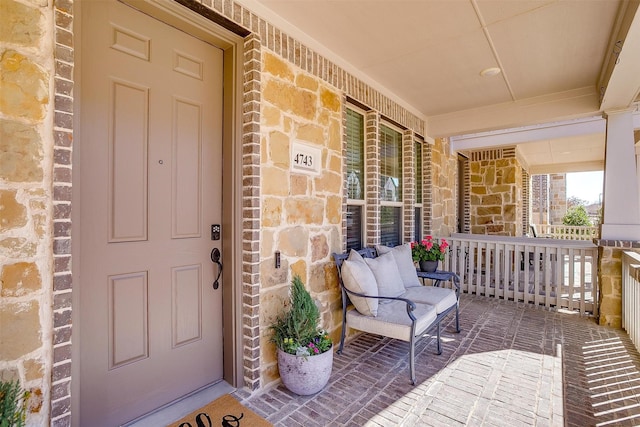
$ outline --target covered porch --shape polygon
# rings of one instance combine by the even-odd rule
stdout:
[[[254,396],[240,389],[235,394],[246,405],[278,426],[325,426],[334,425],[357,426],[507,425],[538,426],[631,426],[640,424],[640,356],[625,332],[619,329],[597,325],[593,318],[533,305],[464,294],[460,302],[462,333],[454,333],[453,316],[443,329],[443,355],[436,355],[434,339],[422,339],[418,346],[417,368],[418,386],[412,387],[407,376],[406,343],[370,335],[362,335],[346,346],[343,355],[335,355],[333,375],[327,387],[317,395],[303,397],[291,394],[281,385]]]

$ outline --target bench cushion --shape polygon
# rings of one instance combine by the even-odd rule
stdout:
[[[410,341],[411,337],[411,321],[407,314],[406,308],[407,306],[404,301],[393,301],[387,304],[380,304],[378,311],[378,316],[374,317],[363,315],[356,310],[350,310],[347,314],[347,323],[349,327],[362,331],[389,337],[406,341]],[[433,305],[416,303],[416,309],[412,312],[417,319],[416,326],[416,336],[425,332],[435,321],[437,316],[436,309]]]
[[[371,270],[376,279],[379,296],[396,297],[404,293],[405,289],[400,277],[400,273],[396,264],[394,256],[390,253],[389,253],[373,258],[365,258],[364,260]],[[380,300],[380,305],[387,302],[383,300]]]
[[[381,255],[391,252],[393,255],[401,277],[404,288],[422,286],[418,277],[417,272],[412,257],[411,248],[410,244],[403,244],[392,248],[380,245],[376,247],[376,251]]]
[[[367,295],[378,296],[378,289],[375,276],[362,257],[357,251],[351,250],[349,256],[344,262],[341,269],[342,278],[344,285],[348,290]],[[365,316],[376,316],[378,311],[378,299],[361,297],[350,294],[349,298],[356,309]]]
[[[454,290],[446,288],[442,288],[433,286],[422,286],[418,287],[414,287],[408,288],[402,296],[415,302],[430,304],[435,306],[438,314],[442,313],[451,307],[456,305],[458,301]]]

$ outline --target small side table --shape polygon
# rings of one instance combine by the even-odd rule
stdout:
[[[418,277],[422,279],[424,285],[424,279],[429,279],[434,280],[433,286],[439,287],[441,282],[446,281],[452,281],[455,287],[456,296],[459,298],[460,294],[460,280],[459,276],[455,273],[450,271],[439,271],[431,272],[417,271]]]

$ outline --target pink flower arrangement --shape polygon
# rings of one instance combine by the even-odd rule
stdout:
[[[431,235],[425,237],[422,241],[411,242],[412,257],[414,261],[418,262],[421,261],[443,261],[445,257],[446,252],[449,245],[445,239],[441,239],[440,242],[434,240]]]

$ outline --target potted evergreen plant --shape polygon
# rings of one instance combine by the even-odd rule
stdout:
[[[29,396],[29,392],[23,390],[18,381],[0,381],[0,427],[20,427],[25,426],[27,400]]]
[[[277,347],[279,373],[283,384],[291,391],[300,395],[308,395],[318,393],[327,383],[331,374],[333,358],[332,342],[327,333],[319,328],[320,314],[318,308],[304,286],[300,277],[296,275],[293,279],[290,294],[290,307],[283,315],[279,316],[270,328],[272,332],[271,340]]]

